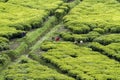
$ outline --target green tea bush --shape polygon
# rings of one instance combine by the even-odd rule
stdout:
[[[66,3],[62,4],[59,8],[54,11],[56,12],[54,12],[56,17],[59,19],[61,19],[64,15],[68,13],[69,9],[68,5],[69,4]]]
[[[94,41],[98,42],[104,45],[111,44],[109,43],[116,42],[120,42],[120,36],[119,38],[120,35],[118,34],[111,34],[107,35],[103,35],[94,39]]]
[[[68,74],[76,79],[84,79],[88,80],[99,79],[119,79],[119,72],[120,71],[114,72],[114,70],[119,69],[119,62],[118,62],[114,60],[110,59],[107,57],[103,55],[98,52],[96,52],[92,51],[92,49],[84,47],[80,47],[69,42],[57,42],[57,43],[55,42],[51,43],[53,42],[49,42],[44,44],[43,43],[44,47],[50,45],[54,46],[55,47],[50,49],[44,54],[42,54],[42,59],[46,60],[47,61],[55,66],[60,69],[63,73],[67,73]],[[95,47],[100,47],[100,49],[98,49],[94,48],[97,50],[101,50],[101,52],[106,51],[108,51],[104,53],[108,54],[108,52],[111,52],[112,54],[111,50],[107,49],[108,48],[104,49],[106,47],[104,47],[98,43],[94,43],[95,45]],[[75,55],[76,57],[72,56]],[[108,73],[109,75],[109,76],[107,75]],[[116,77],[117,75],[118,77]]]
[[[51,17],[47,19],[49,20],[45,22],[43,26],[43,27],[40,28],[35,31],[32,32],[26,35],[25,39],[28,44],[30,45],[34,43],[40,36],[44,35],[46,31],[48,31],[51,27],[52,29],[53,25],[55,25],[57,21],[56,17],[54,16]]]
[[[101,34],[104,34],[105,33],[104,29],[98,28],[94,28],[93,31],[95,31]]]
[[[120,28],[120,25],[113,24],[109,24],[103,29],[107,32],[114,33],[119,33],[120,31],[119,32]]]
[[[101,52],[101,54],[104,50],[102,49],[105,47],[100,44],[96,42],[94,42],[90,44],[92,45],[88,46],[93,49],[95,51]]]
[[[107,55],[107,56],[116,60],[120,61],[119,47],[119,45],[118,47],[119,43],[113,43],[106,46],[104,46],[98,43],[94,42],[92,43],[91,43],[89,47],[93,49],[95,51],[101,52],[102,54]],[[114,48],[116,47],[117,49]],[[118,45],[116,45],[116,44],[117,44]]]
[[[55,14],[57,18],[61,18],[62,16],[66,14],[64,10],[62,9],[57,9],[55,12]]]
[[[7,2],[9,0],[0,0],[0,2]]]
[[[93,31],[89,32],[87,35],[86,33],[86,37],[87,37],[89,42],[93,41],[93,40],[101,35],[100,33],[99,35],[99,33],[95,31]]]
[[[62,7],[60,9],[68,10],[65,8],[68,6],[64,5],[62,5],[66,7],[63,7],[61,6],[64,2],[61,0],[48,0],[50,1],[46,0],[43,1],[39,0],[35,1],[29,0],[31,1],[25,0],[20,1],[16,0],[10,0],[6,3],[0,3],[0,12],[1,16],[0,17],[1,17],[0,22],[1,22],[0,27],[0,36],[6,37],[9,38],[14,38],[19,37],[22,32],[22,31],[19,30],[30,30],[34,28],[38,28],[42,26],[43,24],[43,22],[45,22],[50,14],[50,13],[55,11],[60,6]],[[2,0],[0,1],[4,1],[6,0]],[[9,28],[12,27],[14,28]],[[4,31],[3,29],[4,27]],[[15,30],[16,29],[18,30]]]
[[[7,50],[9,49],[9,44],[4,42],[3,42],[1,43],[0,44],[0,51]]]
[[[18,35],[19,35],[24,31],[18,30],[14,29],[16,28],[6,27],[0,27],[0,36],[1,36],[5,37],[9,39],[18,37]]]
[[[5,43],[9,43],[9,40],[3,37],[0,37],[0,43],[5,42]]]
[[[119,53],[120,47],[120,43],[112,43],[106,46],[107,47],[114,50]]]
[[[69,34],[70,35],[66,34],[68,36],[64,36],[66,35],[64,34],[63,38],[65,40],[64,38],[66,37],[66,41],[67,40],[70,38],[74,40],[78,39],[78,41],[81,40],[89,42],[93,41],[98,42],[105,45],[109,44],[113,42],[119,42],[119,37],[117,35],[120,31],[118,30],[120,30],[119,27],[120,29],[119,22],[119,17],[118,15],[120,14],[119,9],[119,3],[115,0],[111,0],[107,1],[103,0],[84,0],[83,2],[75,7],[70,11],[68,15],[67,15],[63,18],[65,26],[65,30],[66,29],[71,32],[71,34],[75,33],[75,35],[74,36]],[[110,36],[108,36],[106,35],[110,34]],[[117,34],[115,35],[111,35],[113,34]],[[79,35],[76,35],[77,34]]]
[[[63,39],[63,40],[68,41],[72,41],[72,42],[76,40],[77,42],[78,40],[78,42],[82,40],[82,41],[86,42],[90,42],[94,40],[96,38],[100,36],[100,34],[98,32],[92,31],[87,34],[76,34],[67,32],[63,32],[60,34]]]
[[[24,52],[28,49],[28,45],[24,42],[22,42],[16,50],[15,48],[15,52],[19,53],[15,55],[19,55],[18,56],[21,54],[26,53]]]
[[[18,61],[19,62],[17,62],[12,65],[8,66],[8,67],[3,74],[4,78],[4,80],[12,80],[10,79],[14,80],[18,80],[22,79],[20,80],[26,79],[41,80],[60,80],[58,79],[63,80],[75,80],[72,78],[67,76],[57,72],[58,71],[56,71],[52,69],[47,67],[48,66],[42,65],[39,63],[35,61],[30,59],[30,58],[25,57],[21,57]],[[22,62],[25,61],[24,63]]]
[[[0,57],[0,69],[1,69],[5,66],[11,61],[8,55],[7,55],[3,53],[3,55],[1,52]]]
[[[67,33],[61,33],[61,37],[66,41],[74,41],[75,40],[73,36],[71,35],[73,34]]]
[[[72,25],[72,27],[68,27],[68,29],[69,29],[74,33],[78,34],[87,33],[91,30],[90,29],[88,26],[77,26],[79,27],[75,26],[73,27]]]
[[[41,48],[43,51],[47,51],[51,49],[55,48],[55,46],[51,44],[47,45],[44,44],[46,43],[42,44]]]
[[[1,37],[0,38],[0,51],[9,49],[9,45],[8,42],[9,44],[9,40],[5,38]]]

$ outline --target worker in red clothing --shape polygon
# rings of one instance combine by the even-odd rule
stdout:
[[[60,37],[58,35],[55,39],[55,41],[60,41]]]

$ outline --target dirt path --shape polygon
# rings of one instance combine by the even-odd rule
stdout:
[[[38,53],[39,49],[40,49],[40,45],[46,40],[51,40],[51,39],[53,36],[57,31],[61,26],[62,28],[62,24],[57,24],[59,25],[55,25],[55,27],[54,27],[47,33],[42,37],[41,36],[40,40],[37,41],[35,45],[33,45],[30,49],[31,51],[30,52]]]

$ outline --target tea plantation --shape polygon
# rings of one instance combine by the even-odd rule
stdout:
[[[0,0],[0,80],[120,80],[120,23],[120,0]]]

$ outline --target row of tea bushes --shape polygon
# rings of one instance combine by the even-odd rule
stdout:
[[[14,60],[15,59],[19,57],[20,55],[25,53],[25,52],[29,47],[31,45],[37,40],[40,35],[41,37],[43,33],[44,34],[46,30],[52,27],[54,23],[55,25],[56,21],[56,17],[53,16],[49,18],[48,21],[45,22],[42,28],[40,28],[30,33],[29,33],[21,40],[22,42],[21,41],[18,47],[17,46],[15,50],[9,50],[9,47],[10,47],[9,44],[10,41],[6,38],[4,38],[5,36],[4,37],[0,37],[0,51],[7,50],[9,51],[3,52],[1,52],[1,54],[5,54],[9,56],[9,58]],[[1,33],[1,34],[5,32],[8,33],[9,31],[9,36],[10,34],[10,32],[14,34],[16,34],[14,32],[18,30],[11,28],[9,28],[8,27],[8,32],[6,27],[3,27],[3,28],[0,33]],[[19,30],[21,33],[22,31]],[[17,36],[19,37],[22,35]]]
[[[107,1],[103,0],[83,0],[85,1],[81,1],[83,2],[71,10],[69,14],[64,17],[65,28],[71,33],[64,32],[66,33],[62,33],[62,37],[64,40],[71,41],[75,41],[75,40],[79,41],[81,40],[85,42],[89,42],[93,41],[98,42],[104,44],[104,45],[109,44],[113,42],[119,42],[119,38],[116,34],[120,32],[120,25],[119,20],[120,22],[119,15],[120,14],[119,7],[120,7],[119,2],[118,2],[115,0],[111,0]],[[109,34],[111,35],[108,35]]]
[[[61,18],[69,12],[69,10],[75,6],[80,3],[80,0],[75,0],[69,3],[69,2],[69,0],[63,0],[66,2],[68,2],[68,3],[65,3],[60,6],[55,10],[55,14],[58,19]]]
[[[4,54],[0,54],[0,70],[2,71],[3,68],[11,61],[8,55]]]
[[[118,62],[114,60],[112,60],[105,56],[97,52],[92,51],[90,48],[82,47],[77,46],[72,43],[68,42],[46,42],[42,45],[41,49],[46,51],[48,51],[44,53],[46,54],[42,54],[42,57],[45,61],[50,63],[57,67],[64,73],[68,74],[73,77],[77,79],[76,80],[106,80],[110,79],[114,80],[115,78],[115,80],[120,79],[119,73],[120,75],[119,66],[120,68],[119,62]]]
[[[23,32],[25,31],[17,30],[15,28],[7,27],[0,27],[0,36],[3,37],[7,38],[8,39],[12,39],[14,37],[21,37]]]
[[[98,42],[104,45],[107,45],[111,43],[120,42],[120,34],[106,34],[108,35],[103,35],[94,39],[93,41]]]
[[[79,43],[80,41],[87,42],[98,42],[104,45],[107,45],[111,43],[118,42],[119,42],[120,25],[119,20],[120,22],[119,15],[120,13],[119,8],[120,6],[118,1],[114,0],[104,1],[106,0],[85,0],[80,4],[78,5],[70,11],[70,13],[64,17],[64,20],[66,32],[63,32],[60,34],[63,39],[63,40],[67,41],[71,41],[73,42],[77,41]]]
[[[7,43],[9,42],[9,40],[5,38],[1,37],[0,38],[0,43],[4,42]]]
[[[0,51],[9,49],[9,39],[11,39],[15,37],[22,37],[22,34],[25,32],[23,31],[14,29],[16,28],[6,27],[0,27]]]
[[[36,1],[31,0],[27,1],[29,0],[20,0],[22,1],[18,0],[10,0],[7,2],[14,4],[26,7],[33,9],[41,10],[45,10],[46,12],[47,13],[51,15],[53,14],[55,10],[65,2],[64,0],[51,0],[47,1],[49,0],[43,0],[45,1],[41,0],[43,1],[39,0],[34,0]]]
[[[106,46],[101,45],[100,43],[94,42],[90,44],[89,47],[93,49],[95,51],[97,51],[105,55],[118,61],[120,61],[120,52],[119,54],[120,48],[119,47],[120,43],[113,43]]]
[[[25,7],[21,6],[8,3],[0,3],[0,13],[1,11],[0,15],[1,14],[0,18],[1,16],[0,23],[1,21],[0,27],[3,26],[15,27],[17,29],[27,29],[28,27],[28,29],[32,27],[32,22],[37,22],[41,23],[43,18],[43,17],[47,15],[44,10],[40,10],[32,9]]]
[[[9,40],[3,37],[0,37],[0,51],[4,50],[9,49],[8,43],[9,45]]]
[[[4,77],[0,80],[25,80],[23,79],[29,80],[27,79],[34,80],[74,80],[74,78],[69,77],[60,73],[59,73],[53,69],[46,67],[48,66],[42,65],[40,63],[30,59],[31,58],[28,58],[24,56],[22,56],[17,62],[9,66],[8,67],[4,72],[2,76]]]
[[[120,42],[120,34],[112,34],[102,35],[95,31],[92,31],[86,34],[82,34],[78,35],[80,34],[76,34],[69,32],[63,32],[60,34],[63,39],[63,40],[68,41],[73,41],[71,42],[77,41],[78,41],[78,42],[82,40],[82,41],[87,42],[92,42],[90,41],[97,42],[98,42],[104,45],[109,45],[107,44],[113,43]]]
[[[43,24],[42,23],[43,27],[36,29],[36,30],[29,33],[28,31],[27,35],[22,39],[24,41],[19,44],[19,47],[16,48],[15,51],[11,50],[6,53],[11,57],[9,58],[16,58],[22,54],[27,50],[29,49],[29,47],[33,45],[39,38],[40,37],[42,36],[49,30],[53,27],[55,27],[53,26],[59,23],[57,21],[59,20],[54,16],[50,16],[52,17],[49,17],[47,21],[46,20]],[[67,11],[68,9],[69,4],[65,3],[63,4],[60,6],[59,5],[59,9],[63,9],[63,10]],[[18,30],[14,29],[9,27],[8,30],[10,28],[11,29],[10,32],[13,32],[11,31],[15,32],[15,30],[18,31]],[[23,33],[23,31],[20,31],[20,29],[19,32]],[[4,27],[4,30],[6,30],[6,27]],[[16,37],[20,36],[22,35],[19,35]],[[8,32],[7,30],[6,32]]]
[[[7,2],[9,0],[0,0],[0,2]]]
[[[120,48],[120,44],[118,43],[112,43],[106,46],[107,47],[114,50],[119,53]]]
[[[102,34],[99,34],[99,33],[95,31],[92,31],[86,34],[80,34],[82,35],[72,33],[70,32],[64,32],[60,33],[61,37],[64,39],[62,40],[69,41],[73,41],[71,42],[75,41],[79,41],[78,42],[82,40],[82,41],[86,42],[90,42],[94,40],[96,38],[100,36]]]
[[[0,20],[1,24],[0,25],[0,36],[4,37],[8,39],[19,38],[24,37],[26,33],[24,30],[28,30],[27,31],[35,28],[39,28],[44,25],[44,21],[45,23],[49,18],[47,17],[53,15],[57,12],[55,12],[56,9],[60,9],[66,11],[68,10],[68,6],[66,2],[65,4],[64,1],[60,0],[48,0],[50,1],[46,0],[43,1],[39,0],[34,1],[32,0],[24,0],[20,1],[16,0],[10,0],[6,3],[4,3],[0,2],[0,15],[1,13]],[[49,25],[53,25],[51,21],[50,23],[46,24],[46,28],[41,28],[41,31],[40,29],[35,32],[33,36],[29,35],[28,36],[33,39],[30,39],[26,41],[30,43],[31,43],[36,40],[36,39],[39,35],[39,31],[41,33],[46,30],[49,26]],[[0,48],[1,48],[0,50],[8,49],[9,46],[2,43],[3,44],[1,44]],[[57,19],[56,21],[54,17],[53,22],[55,21],[56,24],[57,21]],[[7,47],[6,48],[2,47],[3,45]]]
[[[4,3],[0,2],[0,15],[1,13],[0,20],[1,24],[0,25],[0,30],[2,30],[6,28],[7,30],[3,31],[5,32],[0,33],[0,36],[4,35],[5,36],[10,38],[13,37],[11,38],[15,38],[19,36],[21,36],[19,35],[23,33],[19,33],[21,29],[22,30],[32,30],[30,29],[41,27],[48,17],[49,15],[53,14],[58,7],[62,5],[64,5],[64,1],[60,0],[48,0],[50,1],[46,0],[43,1],[39,0],[33,1],[31,0],[27,1],[29,0],[24,0],[20,1],[16,0],[10,0],[6,3]],[[14,36],[12,32],[7,31],[8,29],[9,28],[11,30],[16,29],[18,30],[14,31]],[[10,28],[8,27],[12,27],[14,28]]]
[[[104,28],[106,29],[112,27],[114,27],[114,31],[112,28],[110,32],[117,32],[119,31],[115,31],[119,28],[119,25],[120,27],[119,20],[120,19],[116,18],[119,14],[120,13],[119,10],[119,3],[115,0],[111,0],[107,1],[106,3],[106,1],[102,1],[103,2],[105,3],[101,3],[101,1],[99,1],[100,2],[92,1],[84,1],[79,5],[73,9],[71,10],[70,14],[65,17],[64,18],[65,23],[67,27],[73,26],[76,27],[82,27],[82,24],[86,26],[90,27],[90,29],[93,29],[97,27]],[[107,26],[109,27],[105,28]]]
[[[13,51],[12,49],[6,52],[5,54],[7,54],[11,59],[15,59],[19,57],[21,55],[25,53],[27,52],[25,51],[28,51],[31,45],[32,47],[36,41],[43,35],[47,32],[46,31],[50,30],[53,26],[55,23],[56,25],[56,19],[57,21],[56,17],[52,16],[50,17],[49,17],[47,21],[43,24],[43,27],[39,28],[34,31],[27,33],[27,35],[23,38],[21,40],[18,47],[16,47]]]

